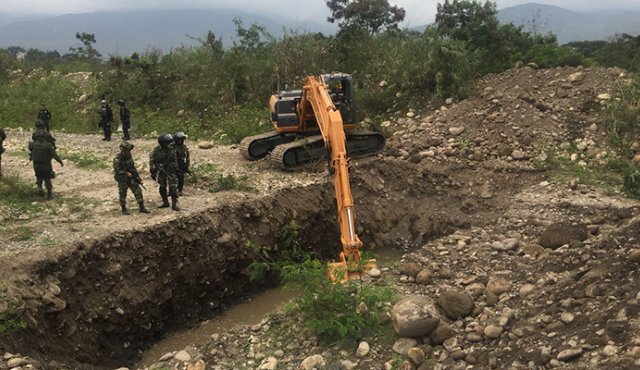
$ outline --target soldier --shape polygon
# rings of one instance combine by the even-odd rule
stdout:
[[[48,110],[44,104],[40,104],[39,113],[38,111],[37,119],[42,120],[44,124],[44,128],[48,133],[50,130],[49,126],[50,124],[51,118],[51,114]]]
[[[177,184],[177,177],[176,175],[178,168],[173,138],[170,134],[163,134],[158,137],[159,145],[155,148],[150,156],[150,167],[151,177],[159,183],[159,191],[163,202],[160,208],[164,208],[169,207],[168,196],[170,194],[172,202],[171,207],[174,211],[179,211]],[[169,188],[169,192],[167,192],[167,185]]]
[[[123,132],[123,140],[129,140],[130,138],[129,134],[130,124],[130,112],[128,108],[126,107],[125,102],[122,98],[118,102],[119,107],[120,105],[120,111],[119,113],[121,125]]]
[[[126,207],[126,201],[127,189],[130,189],[134,196],[138,204],[140,213],[150,213],[145,207],[141,187],[143,185],[130,151],[134,148],[134,145],[128,142],[124,142],[120,144],[120,152],[114,159],[113,164],[114,178],[118,185],[119,195],[119,200],[123,216],[124,215],[129,215],[129,212]]]
[[[102,106],[99,112],[100,116],[100,121],[97,127],[102,127],[104,135],[103,141],[111,141],[111,129],[113,122],[114,118],[113,117],[113,113],[111,108],[108,104],[106,100],[103,99],[101,102]]]
[[[190,167],[190,154],[188,148],[185,144],[185,140],[187,136],[182,132],[177,132],[174,136],[174,140],[177,160],[178,166],[178,170],[176,174],[178,182],[178,195],[181,196],[183,191],[185,174],[190,174],[189,165]]]
[[[6,135],[3,129],[0,126],[0,178],[2,178],[2,154],[5,150],[3,146],[3,143],[6,138]]]
[[[36,140],[29,143],[30,160],[32,160],[40,196],[44,196],[44,192],[42,187],[43,181],[47,190],[47,197],[49,200],[53,198],[52,191],[52,184],[51,179],[55,177],[52,167],[51,160],[54,159],[62,166],[64,165],[61,159],[50,142],[47,141],[46,136],[42,135],[37,135]]]
[[[56,140],[51,134],[51,133],[46,130],[45,122],[38,118],[39,119],[36,119],[35,125],[36,129],[32,135],[32,141],[36,141],[36,137],[41,135],[45,137],[48,142],[56,149]]]

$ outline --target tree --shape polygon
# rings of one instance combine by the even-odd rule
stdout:
[[[101,54],[95,49],[93,45],[96,41],[95,35],[83,32],[81,33],[76,33],[76,38],[85,46],[76,48],[71,47],[69,50],[74,53],[77,57],[81,58],[92,59],[97,59],[101,58]]]
[[[331,23],[338,22],[341,32],[354,28],[364,28],[372,35],[376,34],[383,30],[391,28],[397,28],[398,24],[404,20],[406,13],[405,9],[395,6],[391,6],[387,0],[327,0],[326,3],[331,13],[327,20]]]

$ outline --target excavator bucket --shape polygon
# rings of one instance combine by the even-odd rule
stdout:
[[[327,274],[328,278],[333,282],[338,282],[343,283],[352,280],[360,279],[365,274],[372,269],[377,268],[377,263],[376,259],[362,260],[355,264],[348,264],[342,251],[340,254],[341,261],[337,262],[328,263]]]

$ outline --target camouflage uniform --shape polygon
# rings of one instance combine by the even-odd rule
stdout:
[[[36,129],[32,135],[32,141],[36,141],[37,137],[40,136],[44,136],[46,141],[49,142],[56,150],[56,140],[45,128],[45,123],[41,119],[37,119],[35,123],[35,125]]]
[[[190,161],[190,155],[188,147],[185,145],[184,141],[186,137],[182,132],[179,132],[174,135],[176,154],[178,166],[178,171],[176,172],[178,183],[178,194],[181,195],[183,190],[185,174],[189,173]]]
[[[49,126],[50,124],[51,118],[51,114],[47,109],[43,103],[40,107],[38,114],[37,119],[42,120],[44,124],[44,128],[48,133],[50,130]]]
[[[171,135],[166,134],[160,136],[158,140],[160,145],[157,146],[150,155],[150,163],[151,177],[159,183],[159,191],[163,202],[160,208],[164,208],[169,207],[168,197],[170,194],[172,201],[171,208],[176,211],[180,210],[178,203],[177,178],[176,174],[178,168],[175,149],[173,145],[173,139]]]
[[[104,99],[102,102],[102,106],[99,112],[100,117],[100,121],[98,126],[102,128],[104,136],[103,141],[111,141],[111,128],[114,120],[113,115],[112,109]]]
[[[125,142],[120,145],[121,152],[114,158],[113,165],[114,178],[118,185],[119,196],[119,200],[122,211],[123,214],[128,215],[129,213],[126,207],[126,200],[127,190],[130,189],[134,196],[139,206],[139,212],[144,213],[149,213],[149,211],[145,208],[141,186],[141,181],[137,172],[134,161],[131,155],[131,151],[135,145]]]
[[[119,100],[117,104],[121,107],[119,113],[121,125],[123,132],[123,140],[129,140],[130,138],[129,133],[130,125],[130,112],[125,103],[124,100]]]
[[[2,176],[2,154],[5,150],[3,146],[3,143],[6,138],[6,135],[3,129],[1,127],[0,130],[0,179]]]
[[[54,159],[63,167],[64,165],[61,159],[50,142],[46,141],[45,136],[39,135],[36,140],[29,143],[30,160],[32,160],[40,196],[45,195],[42,187],[43,181],[46,187],[48,199],[52,199],[52,186],[51,179],[55,177],[55,174],[52,167],[51,160]]]

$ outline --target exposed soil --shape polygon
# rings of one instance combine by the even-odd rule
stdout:
[[[604,191],[581,183],[554,179],[537,164],[553,153],[585,166],[597,165],[614,155],[602,135],[602,102],[613,97],[616,84],[625,83],[627,77],[619,69],[564,69],[542,70],[524,67],[480,80],[477,95],[422,117],[419,111],[392,118],[384,125],[394,132],[383,155],[353,161],[351,175],[356,206],[358,232],[367,249],[397,248],[407,251],[400,265],[384,268],[379,280],[395,285],[402,296],[423,295],[437,302],[441,317],[440,335],[411,338],[427,360],[419,360],[385,341],[370,341],[371,352],[357,357],[355,347],[323,348],[303,326],[303,319],[276,313],[257,325],[238,328],[213,336],[207,344],[176,349],[159,359],[154,368],[231,369],[307,368],[312,355],[321,355],[326,368],[390,369],[395,358],[402,369],[531,368],[565,367],[603,369],[640,368],[640,290],[638,283],[640,204],[613,191]],[[192,148],[194,163],[211,162],[223,173],[246,177],[255,191],[208,192],[215,178],[202,178],[190,185],[181,201],[184,211],[153,210],[151,215],[120,216],[116,187],[109,169],[85,170],[67,160],[54,182],[57,199],[45,206],[40,216],[13,211],[3,222],[2,245],[2,301],[29,327],[6,331],[0,339],[0,346],[6,353],[0,367],[65,368],[113,368],[133,365],[143,349],[166,333],[211,317],[231,304],[275,283],[249,283],[246,268],[255,257],[247,242],[268,246],[277,254],[283,243],[278,237],[284,225],[294,219],[302,226],[300,240],[326,257],[336,257],[339,246],[332,186],[322,163],[291,173],[275,170],[266,161],[246,163],[235,148],[218,146],[209,150]],[[117,142],[103,143],[98,136],[57,135],[61,152],[75,150],[92,153],[109,163],[117,151]],[[12,155],[25,145],[28,135],[12,129],[5,145],[11,155],[3,155],[3,169],[31,179],[32,171],[23,157]],[[466,292],[474,307],[461,318],[450,319],[446,291]],[[149,139],[136,139],[134,153],[140,168],[155,143]],[[160,202],[151,180],[145,178],[147,203],[151,206]],[[39,232],[32,238],[16,240],[17,227],[27,227]],[[424,270],[430,279],[416,278]]]

